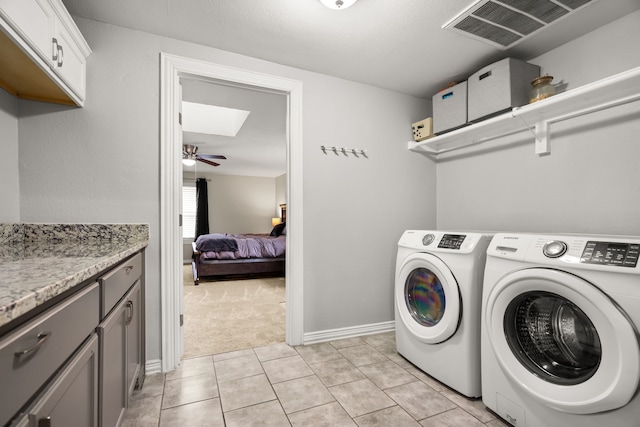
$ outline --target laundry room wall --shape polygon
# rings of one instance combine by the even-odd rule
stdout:
[[[18,168],[18,100],[3,90],[0,90],[0,128],[2,131],[0,134],[0,184],[0,201],[0,223],[10,223],[19,222],[20,218],[19,171]]]
[[[304,333],[393,321],[393,283],[397,242],[404,228],[435,228],[435,163],[406,149],[411,136],[411,123],[431,115],[430,103],[425,100],[366,85],[280,65],[220,50],[90,20],[73,17],[93,51],[88,59],[86,104],[82,109],[22,100],[19,122],[21,220],[27,222],[139,222],[150,224],[150,242],[146,252],[147,357],[152,361],[160,357],[161,332],[160,245],[160,51],[218,64],[301,81],[303,86],[303,166],[304,247],[286,250],[302,250],[304,255]],[[366,156],[324,154],[320,148],[321,144],[366,149]]]
[[[535,153],[532,135],[525,132],[451,153],[437,161],[437,222],[440,229],[470,229],[503,231],[588,233],[640,235],[640,169],[637,162],[640,157],[640,101],[551,125],[551,155],[538,157]],[[640,66],[640,50],[637,45],[640,35],[640,10],[530,61],[542,67],[542,73],[554,76],[554,83],[562,82],[570,89]]]

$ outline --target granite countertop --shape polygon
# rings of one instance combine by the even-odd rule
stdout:
[[[147,246],[149,237],[149,228],[147,224],[0,224],[0,327],[64,292],[94,276]]]

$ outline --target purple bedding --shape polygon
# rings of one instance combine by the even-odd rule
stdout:
[[[265,234],[209,234],[198,238],[196,242],[196,247],[200,254],[201,260],[264,258],[274,258],[284,256],[285,250],[286,235],[281,235],[276,237]],[[211,250],[216,247],[223,250]],[[214,242],[217,240],[223,240],[223,242]],[[235,241],[235,245],[229,241]],[[237,246],[237,251],[233,249]]]
[[[196,243],[196,247],[200,252],[213,251],[217,252],[226,251],[238,251],[238,246],[237,241],[232,237],[230,237],[225,234],[207,234],[205,235],[201,235],[197,238]]]

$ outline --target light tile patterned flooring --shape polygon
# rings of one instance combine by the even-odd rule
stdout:
[[[306,346],[290,347],[285,343],[184,360],[175,372],[147,376],[142,389],[135,392],[122,424],[127,427],[202,426],[246,427],[251,426],[290,426],[333,427],[346,426],[503,427],[507,425],[486,409],[480,399],[469,399],[457,393],[420,371],[397,353],[394,333],[384,333]]]

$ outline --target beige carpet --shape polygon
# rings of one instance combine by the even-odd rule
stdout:
[[[208,355],[266,345],[285,341],[285,277],[213,281],[201,278],[199,286],[193,286],[193,276],[190,265],[184,265],[184,358]]]

